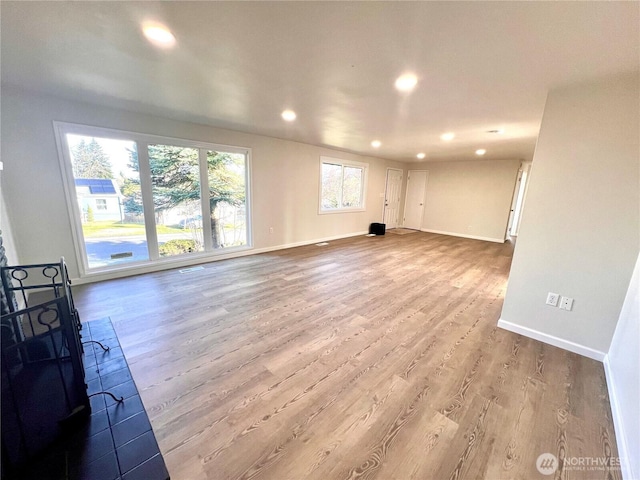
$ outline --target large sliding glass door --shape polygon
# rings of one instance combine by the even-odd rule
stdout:
[[[73,218],[77,251],[84,274],[181,257],[200,256],[232,248],[247,248],[250,243],[248,219],[248,149],[215,145],[69,124],[56,123],[70,209]]]

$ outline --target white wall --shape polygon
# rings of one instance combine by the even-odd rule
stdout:
[[[638,256],[633,274],[605,363],[605,368],[615,426],[618,449],[623,461],[623,478],[628,479],[640,479],[640,414],[640,256]]]
[[[1,111],[2,142],[1,151],[5,170],[4,193],[15,238],[20,246],[21,262],[42,262],[54,260],[62,255],[68,260],[71,277],[79,274],[72,241],[70,219],[67,211],[52,122],[53,120],[252,148],[252,198],[253,242],[256,250],[329,237],[345,236],[367,231],[369,223],[382,221],[386,167],[403,168],[404,164],[361,156],[279,139],[214,128],[206,125],[190,123],[43,96],[3,87]],[[369,163],[366,211],[318,216],[319,159],[322,155]],[[269,233],[269,227],[274,227],[274,234]]]
[[[520,164],[519,160],[480,160],[476,161],[446,162],[426,162],[410,168],[429,170],[423,223],[423,230],[439,233],[504,242],[514,189]]]
[[[501,318],[499,325],[561,347],[602,360],[609,347],[625,296],[640,245],[639,134],[639,79],[637,75],[626,75],[550,91],[548,97],[532,167],[532,175],[514,256]],[[567,311],[544,305],[548,291],[575,298],[573,311]]]

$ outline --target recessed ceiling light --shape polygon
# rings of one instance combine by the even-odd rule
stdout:
[[[381,146],[381,142],[379,140],[375,140],[371,142],[371,146],[375,148],[379,148]]]
[[[487,133],[498,134],[504,134],[504,129],[493,129],[495,130],[491,130],[487,131]]]
[[[284,120],[290,122],[294,121],[295,120],[297,116],[295,112],[291,110],[288,109],[283,111],[281,115]]]
[[[452,132],[448,132],[443,134],[439,137],[444,141],[449,141],[453,140],[454,137],[455,139],[455,134]]]
[[[416,155],[418,159],[424,159],[426,156],[426,154],[424,153],[419,153]]]
[[[486,153],[486,149],[479,149],[475,151],[476,155],[481,156],[485,154]]]
[[[396,79],[395,84],[396,89],[402,92],[410,92],[416,87],[418,80],[414,74],[408,73],[402,75]]]
[[[147,39],[153,44],[159,47],[164,48],[169,48],[174,46],[176,42],[175,36],[165,27],[160,25],[154,24],[150,24],[143,26],[143,32]]]

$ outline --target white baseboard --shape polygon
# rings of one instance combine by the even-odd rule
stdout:
[[[263,253],[336,240],[368,234],[368,231],[358,232],[279,245],[260,248],[253,248],[247,247],[224,253],[214,253],[194,254],[188,257],[179,257],[156,263],[140,264],[128,266],[115,270],[104,272],[95,272],[82,277],[71,279],[73,285],[78,285],[119,278],[165,270],[218,261]]]
[[[629,462],[630,454],[626,439],[625,423],[623,420],[620,410],[617,397],[617,391],[612,370],[608,358],[606,354],[603,362],[607,385],[615,432],[616,441],[620,460],[620,465],[623,479],[630,480],[638,479],[634,476]]]
[[[620,463],[622,478],[626,480],[639,480],[638,477],[634,477],[629,461],[630,457],[630,453],[626,443],[625,426],[618,404],[616,386],[608,359],[608,355],[600,351],[535,330],[500,319],[498,322],[498,327],[573,352],[595,360],[603,362],[611,408]]]
[[[605,353],[567,340],[557,337],[532,329],[500,319],[498,322],[498,327],[516,333],[538,340],[544,343],[564,349],[601,362],[603,361],[606,355]]]
[[[269,247],[266,247],[258,249],[254,249],[248,254],[266,253],[271,251],[275,251],[280,250],[302,246],[310,245],[323,242],[330,242],[328,241],[343,239],[368,234],[368,230],[359,232],[322,238],[292,243]]]
[[[453,232],[442,231],[422,228],[421,231],[424,232],[452,236],[471,239],[486,241],[498,243],[504,243],[506,239],[502,238],[496,238],[471,235],[464,234]]]

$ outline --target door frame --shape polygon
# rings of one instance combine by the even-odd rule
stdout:
[[[512,225],[515,214],[515,207],[518,194],[520,188],[520,184],[522,176],[522,162],[516,175],[515,183],[513,188],[512,199],[510,206],[509,214],[505,236],[505,240],[509,239]]]
[[[399,168],[387,167],[386,171],[385,180],[385,188],[383,200],[382,205],[382,223],[385,223],[385,214],[386,210],[385,205],[386,203],[388,186],[389,172],[393,170],[401,173],[400,190],[400,199],[401,197],[402,189],[404,181],[404,170]],[[400,222],[399,216],[395,228],[397,228],[401,222]],[[401,206],[399,205],[398,209]]]
[[[528,188],[531,171],[532,163],[531,161],[523,161],[520,165],[516,179],[509,215],[505,237],[505,241],[510,237],[517,237],[521,221]],[[519,206],[518,213],[515,209]],[[522,181],[524,176],[524,184]],[[513,221],[517,218],[517,222]]]
[[[420,228],[417,230],[421,231],[423,227],[424,221],[424,208],[426,201],[427,188],[429,176],[429,170],[423,169],[419,169],[415,170],[408,170],[407,177],[407,184],[405,192],[405,202],[403,212],[403,216],[402,227],[406,228],[404,224],[406,219],[407,203],[409,190],[409,186],[410,176],[412,172],[423,172],[427,175],[425,177],[424,188],[424,192],[422,200],[423,202],[423,207],[422,214],[420,220]]]

